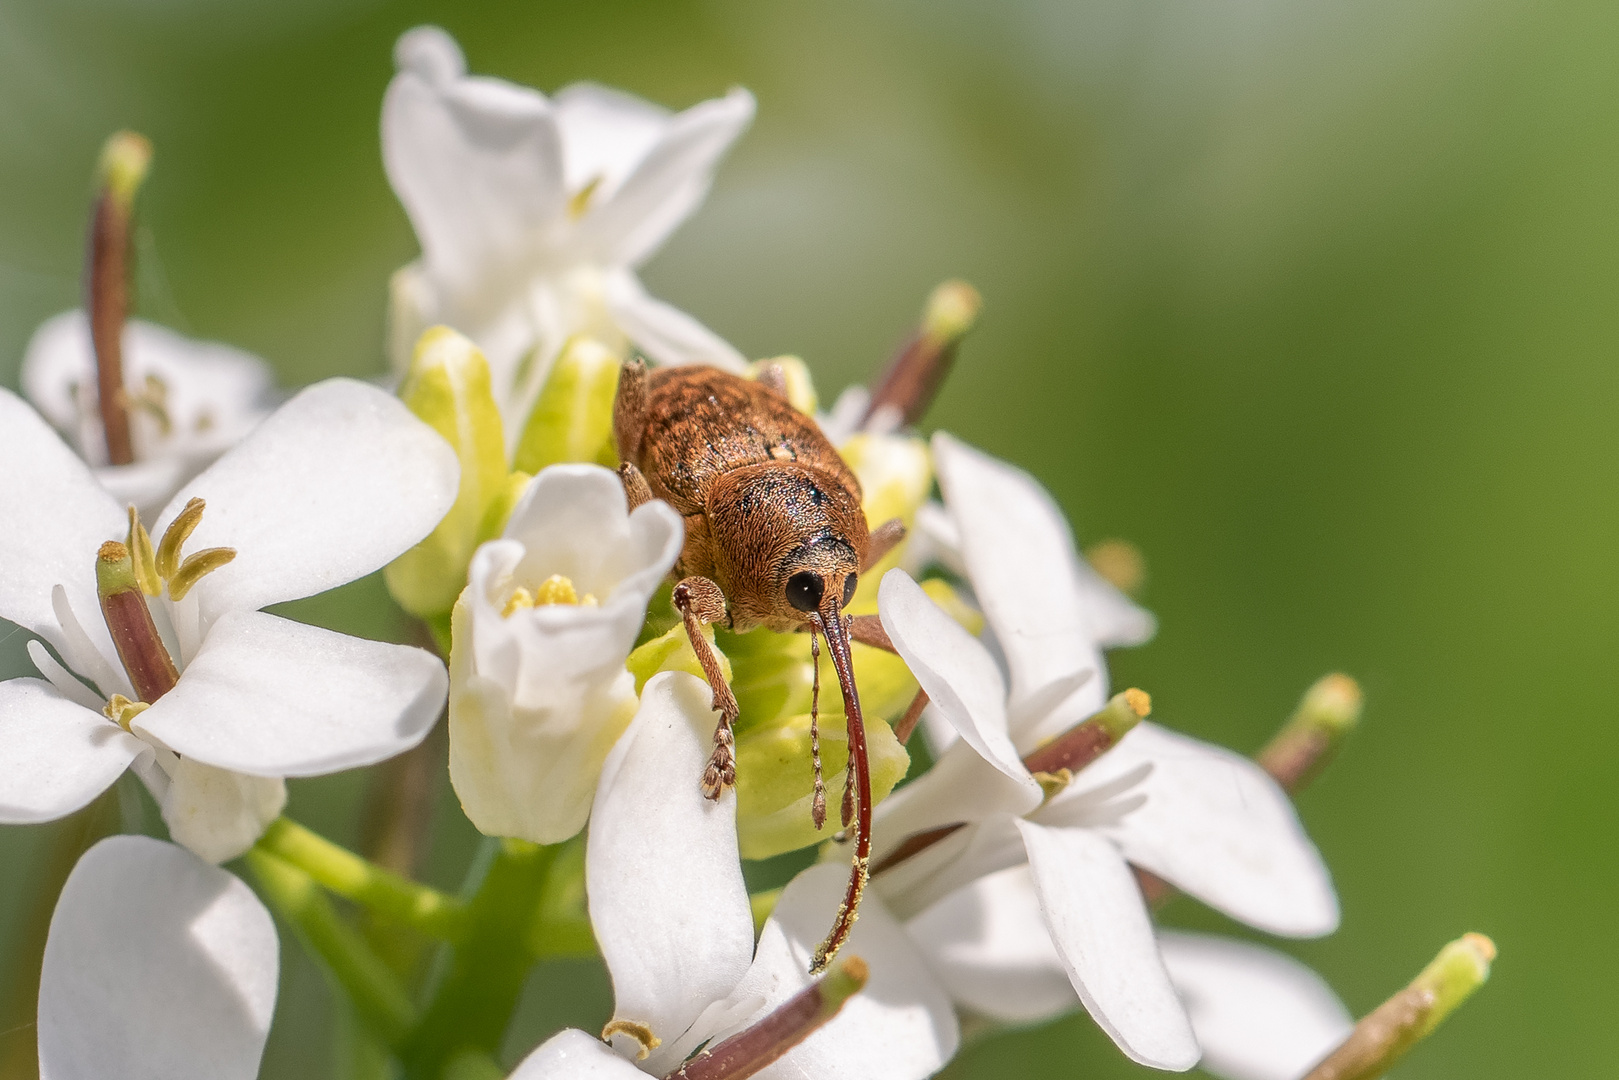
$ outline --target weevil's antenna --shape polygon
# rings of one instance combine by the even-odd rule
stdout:
[[[812,622],[810,628],[812,665],[812,693],[810,733],[814,781],[812,807],[812,820],[817,831],[824,827],[826,812],[825,785],[823,775],[818,733],[818,704],[820,684],[819,675],[819,662],[820,656],[819,637],[816,627]]]
[[[872,843],[872,807],[869,759],[865,729],[853,672],[848,630],[840,611],[840,596],[828,590],[819,611],[810,613],[812,629],[818,624],[827,641],[827,648],[837,673],[845,705],[848,739],[849,768],[853,783],[846,786],[845,806],[850,798],[847,792],[853,789],[855,842],[849,883],[834,924],[827,937],[816,949],[810,969],[812,975],[824,971],[848,938],[858,915],[859,904],[869,876],[869,860]]]

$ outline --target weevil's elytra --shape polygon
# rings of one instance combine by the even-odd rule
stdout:
[[[649,373],[637,362],[623,368],[614,413],[614,430],[626,493],[633,507],[651,497],[665,500],[684,517],[687,539],[673,573],[679,580],[672,595],[715,696],[713,707],[721,713],[712,757],[701,781],[705,794],[716,799],[736,779],[732,732],[739,708],[700,629],[701,623],[721,623],[741,632],[761,626],[780,633],[805,629],[825,638],[847,707],[850,783],[846,787],[843,824],[854,829],[855,853],[849,888],[832,931],[815,956],[813,971],[823,970],[851,931],[866,878],[871,841],[871,789],[865,734],[851,662],[849,622],[842,613],[864,571],[904,534],[897,522],[883,526],[875,544],[862,508],[860,482],[813,420],[794,409],[775,380],[752,381],[708,367],[670,367]],[[815,820],[819,827],[825,808],[818,801]],[[816,791],[822,791],[816,754]]]

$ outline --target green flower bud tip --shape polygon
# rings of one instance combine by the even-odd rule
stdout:
[[[821,1000],[822,1016],[834,1015],[849,998],[863,989],[869,978],[869,967],[863,959],[857,956],[849,956],[829,971],[819,985]]]
[[[96,573],[98,596],[107,597],[131,591],[141,591],[130,552],[124,542],[108,541],[101,545],[96,562]]]
[[[622,361],[620,355],[594,339],[580,336],[569,339],[547,375],[526,422],[513,459],[513,468],[533,474],[552,464],[571,462],[591,462],[611,467],[618,463],[612,435],[612,413]]]
[[[1296,720],[1325,732],[1335,738],[1341,737],[1357,726],[1362,712],[1363,698],[1359,684],[1352,678],[1339,672],[1322,677],[1306,691],[1295,714]]]
[[[132,206],[135,196],[149,169],[153,152],[152,143],[142,135],[128,131],[120,131],[111,136],[104,145],[98,169],[100,183],[108,195],[126,212]]]
[[[1491,964],[1498,953],[1491,938],[1479,933],[1469,933],[1446,945],[1435,958],[1411,984],[1412,989],[1430,996],[1431,1002],[1417,1031],[1417,1038],[1426,1037],[1480,987],[1488,980]]]
[[[954,342],[965,336],[975,325],[982,303],[980,293],[971,285],[961,280],[949,280],[936,287],[928,299],[922,323],[924,334],[948,342]]]

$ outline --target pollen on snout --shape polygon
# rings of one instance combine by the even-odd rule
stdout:
[[[552,574],[532,590],[521,585],[515,588],[502,608],[502,617],[509,618],[518,611],[539,607],[561,605],[591,607],[599,606],[597,598],[591,592],[580,596],[570,578],[560,574]]]

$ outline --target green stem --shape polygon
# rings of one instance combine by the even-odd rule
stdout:
[[[283,816],[273,823],[258,843],[256,847],[294,866],[326,888],[371,910],[406,924],[431,937],[452,942],[460,939],[466,929],[468,912],[465,903],[378,866]]]
[[[320,957],[349,996],[358,1014],[391,1046],[398,1047],[416,1023],[415,1010],[407,994],[390,969],[373,952],[355,929],[341,919],[311,874],[263,849],[255,848],[246,853],[247,860],[269,905],[299,934],[311,952]]]
[[[464,1051],[496,1055],[534,958],[527,946],[544,893],[544,889],[557,849],[512,839],[498,841],[498,849],[468,909],[468,931],[455,949],[446,973],[421,1020],[402,1049],[407,1076],[424,1080],[439,1080],[448,1064]]]

